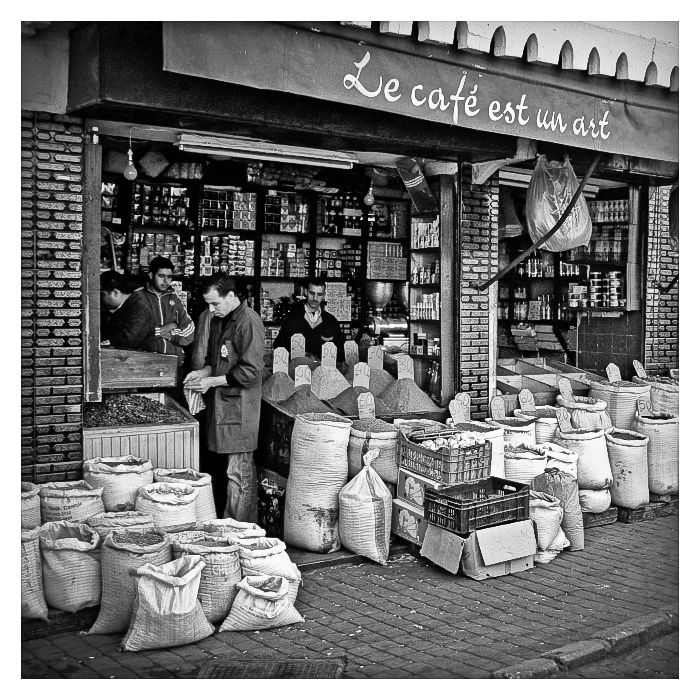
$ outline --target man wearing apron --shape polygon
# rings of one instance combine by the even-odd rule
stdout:
[[[223,274],[216,274],[207,280],[203,288],[203,298],[212,314],[208,347],[204,368],[188,373],[183,387],[205,394],[208,420],[207,436],[208,446],[211,451],[228,455],[228,484],[227,503],[224,516],[247,522],[257,522],[257,473],[253,455],[257,445],[260,410],[264,344],[264,327],[260,316],[236,295],[235,279]]]

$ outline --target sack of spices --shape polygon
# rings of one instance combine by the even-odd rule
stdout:
[[[115,457],[99,457],[83,461],[83,473],[85,481],[94,487],[103,487],[103,500],[106,512],[126,511],[133,510],[138,489],[153,482],[153,467],[150,459],[128,455]]]
[[[543,473],[547,465],[547,458],[545,453],[537,446],[527,447],[523,445],[515,446],[506,444],[504,451],[505,479],[512,480],[521,483],[530,484],[535,476]]]
[[[42,567],[39,539],[40,527],[29,528],[29,529],[22,528],[21,533],[21,617],[48,620],[48,610],[44,595]]]
[[[655,414],[651,416],[641,416],[637,412],[633,426],[635,431],[647,436],[649,440],[647,448],[650,493],[658,495],[675,494],[679,489],[679,417],[668,414]]]
[[[679,385],[676,379],[664,377],[650,377],[643,379],[633,376],[632,381],[641,385],[650,386],[650,398],[654,413],[665,413],[677,416],[679,415]]]
[[[266,531],[256,523],[244,522],[230,518],[212,519],[199,524],[200,528],[214,535],[220,536],[224,536],[236,541],[240,541],[262,537],[266,536]]]
[[[75,523],[84,522],[91,516],[105,512],[104,504],[102,498],[103,488],[92,486],[84,480],[73,480],[75,481],[49,482],[41,485],[39,490],[42,523],[54,522],[63,520]]]
[[[579,489],[608,489],[612,482],[612,475],[605,438],[605,432],[600,429],[595,430],[579,429],[563,432],[557,428],[554,442],[578,454],[577,475]]]
[[[531,489],[529,499],[529,511],[530,517],[536,524],[537,541],[538,549],[543,550],[547,550],[555,540],[559,531],[563,516],[563,510],[558,499],[548,493],[535,491]]]
[[[190,469],[155,469],[154,474],[156,482],[187,484],[195,489],[196,496],[195,507],[196,518],[197,522],[202,522],[217,518],[212,487],[212,478],[210,474]]]
[[[548,493],[560,501],[563,511],[561,527],[570,545],[571,551],[584,550],[584,532],[583,519],[580,501],[580,496],[576,477],[555,467],[550,466],[551,460],[543,474],[537,476],[532,480],[531,488],[538,492]]]
[[[500,419],[486,418],[486,422],[494,426],[502,427],[504,433],[504,445],[532,447],[536,446],[536,435],[535,428],[536,418],[507,417]]]
[[[371,466],[385,483],[396,484],[398,479],[398,428],[380,419],[363,419],[354,421],[351,428],[348,449],[348,457],[349,479],[362,472],[363,464],[363,455],[367,452],[375,449],[379,452]]]
[[[204,563],[197,595],[206,618],[211,624],[217,624],[225,618],[229,611],[237,590],[236,585],[241,579],[241,569],[238,545],[230,542],[224,537],[214,537],[207,535],[187,542],[173,542],[172,549],[174,559],[188,555],[199,555]]]
[[[41,525],[41,520],[40,499],[39,495],[40,487],[34,483],[22,481],[21,484],[21,529],[32,529]]]
[[[567,409],[570,415],[572,427],[576,429],[586,429],[590,430],[601,429],[605,430],[613,426],[607,410],[607,403],[599,399],[588,397],[576,396],[574,400],[567,400],[558,394],[557,399],[558,405]]]
[[[514,416],[520,418],[531,419],[535,419],[535,439],[537,444],[549,442],[553,439],[558,424],[556,416],[556,406],[535,406],[534,410],[526,412],[519,408],[514,409]]]
[[[246,576],[237,585],[240,590],[233,602],[230,612],[222,624],[219,631],[239,631],[268,629],[302,622],[303,618],[294,607],[288,596],[289,583],[283,576]]]
[[[488,440],[491,444],[492,448],[491,453],[491,469],[490,476],[494,476],[505,479],[504,451],[505,439],[505,432],[502,426],[491,423],[469,420],[455,424],[450,417],[447,422],[448,425],[452,425],[458,430],[470,432],[481,438]]]
[[[527,192],[526,201],[526,211],[527,229],[532,240],[535,244],[553,228],[572,199],[578,188],[578,180],[568,157],[564,158],[563,162],[548,161],[546,156],[540,155],[537,160]],[[557,232],[540,247],[546,251],[557,252],[588,245],[592,230],[592,223],[584,196],[579,196],[570,213]]]
[[[588,489],[579,489],[579,500],[582,513],[587,513],[596,514],[601,513],[609,509],[611,505],[611,497],[609,489],[600,489],[596,490]]]
[[[111,634],[125,632],[128,628],[136,594],[137,580],[131,574],[142,565],[149,563],[157,566],[172,560],[171,545],[167,534],[152,527],[143,527],[139,530],[120,530],[108,532],[102,546],[101,564],[102,578],[102,594],[99,615],[87,634]]]
[[[649,503],[649,483],[647,449],[649,438],[643,434],[628,430],[614,429],[606,432],[606,440],[612,473],[613,481],[610,487],[611,500],[614,505],[634,509],[645,503]]]
[[[556,468],[561,471],[570,474],[575,481],[577,477],[578,454],[572,450],[552,442],[545,442],[538,445],[544,451],[547,458],[547,468]]]
[[[215,629],[207,620],[197,595],[205,562],[197,555],[187,555],[158,566],[147,563],[136,569],[137,583],[137,593],[128,630],[120,646],[122,650],[132,651],[173,647],[193,643],[210,636]]]
[[[45,600],[50,607],[69,612],[73,612],[99,604],[101,595],[101,570],[99,544],[99,536],[92,528],[82,523],[62,521],[45,523],[39,530]]]
[[[347,481],[348,467],[347,449],[352,422],[348,419],[329,413],[306,413],[296,417],[291,439],[290,465],[284,519],[285,540],[290,545],[311,551],[327,553],[341,549],[338,529],[339,493]]]
[[[607,380],[590,382],[589,398],[604,400],[607,404],[607,408],[613,427],[625,430],[630,430],[637,410],[637,401],[641,398],[650,399],[650,387],[632,382],[621,380],[611,382]]]
[[[138,512],[139,511],[126,511],[122,512],[106,512],[91,517],[87,519],[86,524],[97,532],[100,538],[100,546],[103,546],[107,534],[112,531],[117,530],[137,531],[153,527],[153,519],[151,515]]]
[[[155,526],[166,531],[182,529],[192,526],[196,523],[196,504],[197,493],[192,486],[180,482],[174,483],[155,482],[155,483],[139,488],[136,499],[136,510],[152,515]]]
[[[256,538],[258,539],[239,542],[242,576],[258,576],[262,575],[281,576],[288,580],[289,586],[288,596],[291,603],[295,603],[301,581],[301,574],[297,566],[292,562],[287,553],[285,543],[276,538]]]
[[[373,467],[379,453],[379,449],[371,449],[363,456],[364,468],[340,491],[339,498],[340,507],[339,520],[339,530],[341,542],[348,550],[386,566],[389,553],[389,543],[391,532],[392,504],[392,494]]]
[[[330,367],[322,365],[313,370],[311,377],[311,391],[322,400],[332,399],[351,386],[347,379],[343,376],[339,370],[334,367]]]

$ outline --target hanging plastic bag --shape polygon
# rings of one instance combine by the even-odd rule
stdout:
[[[526,206],[526,218],[530,237],[535,244],[553,228],[570,202],[578,187],[578,180],[567,156],[562,164],[556,161],[549,161],[542,155],[538,157],[527,193]],[[576,202],[569,215],[559,230],[542,245],[542,249],[554,252],[560,252],[589,244],[592,227],[589,211],[582,195]]]

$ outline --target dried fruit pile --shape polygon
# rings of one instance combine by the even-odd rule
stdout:
[[[106,396],[102,403],[90,403],[85,405],[83,417],[83,425],[87,428],[121,425],[136,425],[156,423],[178,423],[185,422],[186,418],[176,410],[164,406],[159,402],[140,395],[115,394]]]

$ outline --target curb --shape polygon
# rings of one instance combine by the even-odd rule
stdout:
[[[663,608],[654,613],[636,618],[608,628],[592,635],[590,639],[576,642],[542,653],[539,658],[526,661],[499,669],[490,674],[490,678],[505,679],[532,678],[550,678],[605,658],[625,654],[642,646],[652,640],[677,631],[679,626],[679,617],[678,606]]]

